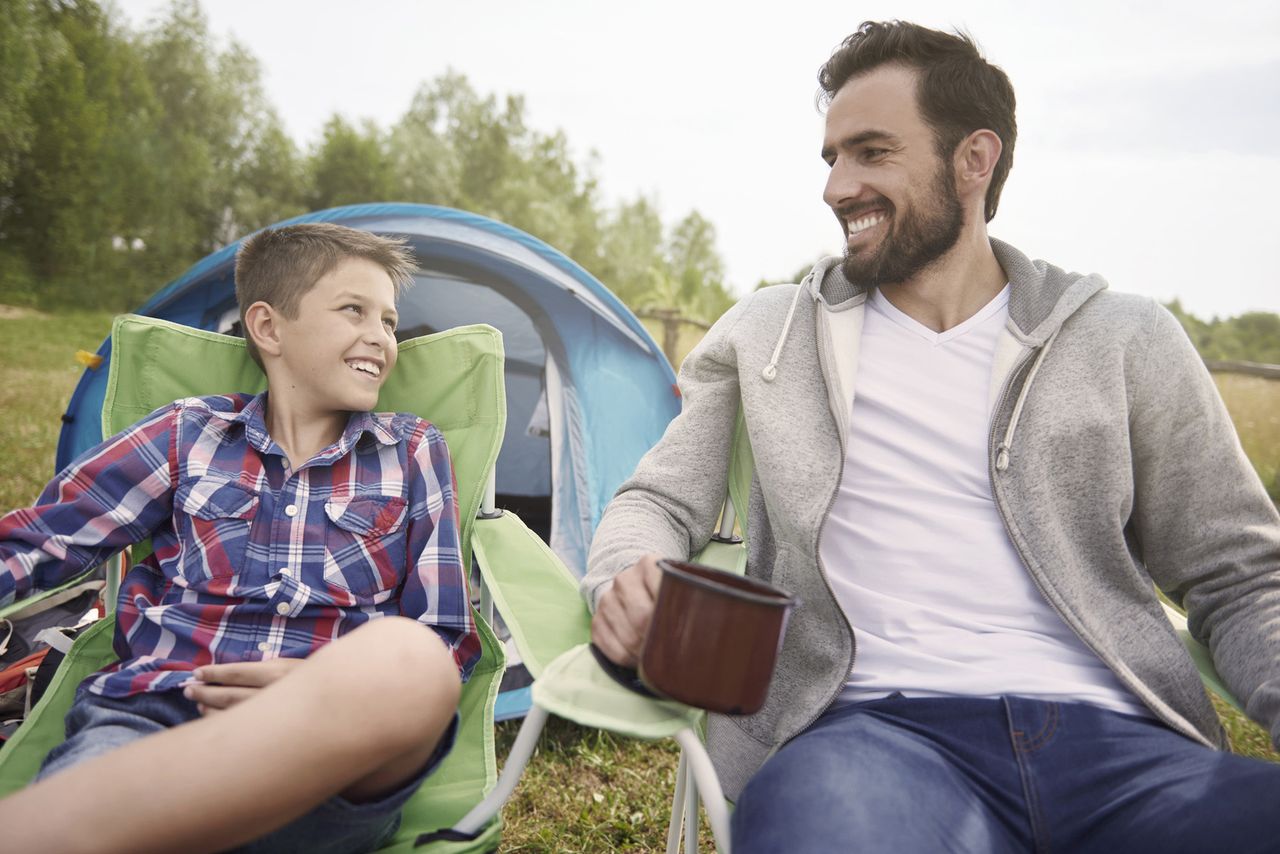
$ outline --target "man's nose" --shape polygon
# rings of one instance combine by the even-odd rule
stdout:
[[[833,165],[829,172],[823,194],[824,202],[830,207],[835,209],[851,201],[857,200],[864,193],[865,187],[860,171],[855,165],[840,157]]]

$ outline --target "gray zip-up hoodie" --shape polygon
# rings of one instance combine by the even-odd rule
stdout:
[[[1221,676],[1250,714],[1280,743],[1280,519],[1245,456],[1210,377],[1175,318],[1150,299],[1108,292],[1101,277],[1064,272],[993,239],[992,246],[1011,283],[1008,323],[997,345],[991,381],[990,471],[993,495],[1012,542],[1045,599],[1151,711],[1178,732],[1207,745],[1225,747],[1224,736],[1189,656],[1161,611],[1155,587],[1188,610],[1191,633],[1209,645]],[[710,716],[707,740],[727,795],[733,799],[770,752],[811,724],[837,697],[856,662],[856,636],[830,590],[817,548],[841,478],[866,293],[843,277],[837,259],[826,259],[800,285],[765,288],[745,298],[717,323],[680,368],[684,409],[611,502],[595,535],[582,590],[593,607],[610,578],[649,551],[682,558],[699,551],[713,531],[726,490],[728,460],[737,414],[742,409],[756,463],[748,511],[748,574],[769,580],[798,595],[766,705],[754,716]]]

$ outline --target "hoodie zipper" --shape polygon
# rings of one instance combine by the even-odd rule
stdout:
[[[851,645],[848,663],[844,677],[833,692],[815,713],[796,732],[803,732],[828,710],[844,689],[856,660],[857,652],[856,633],[840,605],[831,586],[822,561],[820,549],[826,524],[839,492],[846,461],[846,437],[840,428],[840,422],[834,413],[830,413],[835,423],[840,449],[840,460],[835,487],[820,520],[814,548],[815,563],[827,592],[847,630]],[[815,339],[818,344],[819,365],[826,385],[830,388],[831,377],[829,353],[830,343],[823,332],[819,332],[822,320],[818,315],[822,308],[815,305]]]
[[[1030,353],[1020,360],[1011,371],[1002,390],[989,433],[988,460],[988,472],[992,498],[1004,526],[1007,537],[1022,565],[1043,599],[1087,649],[1091,651],[1116,678],[1118,682],[1130,690],[1138,700],[1162,721],[1176,731],[1201,743],[1207,743],[1203,735],[1193,727],[1187,727],[1183,721],[1173,720],[1158,710],[1148,701],[1146,695],[1154,693],[1140,680],[1135,686],[1119,672],[1067,618],[1064,612],[1046,593],[1044,584],[1035,572],[1031,571],[1029,563],[1021,547],[1013,535],[1010,519],[996,485],[997,456],[1004,452],[1007,463],[1002,471],[1008,471],[1008,447],[997,447],[997,422],[999,413],[1004,409],[1015,381],[1033,357]],[[1024,384],[1021,395],[1025,396],[1031,390]],[[1028,376],[1026,382],[1033,378]]]

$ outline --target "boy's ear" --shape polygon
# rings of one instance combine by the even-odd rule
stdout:
[[[276,309],[264,301],[256,301],[246,310],[244,321],[244,333],[247,338],[253,341],[261,355],[279,356],[281,351],[279,315]]]

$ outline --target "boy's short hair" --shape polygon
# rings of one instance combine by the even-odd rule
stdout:
[[[404,238],[391,238],[331,223],[315,222],[265,229],[244,240],[236,254],[235,273],[235,291],[249,354],[260,367],[264,367],[260,354],[246,328],[245,317],[246,308],[259,301],[265,302],[291,319],[296,317],[301,298],[321,278],[330,272],[342,261],[349,258],[364,258],[381,266],[391,278],[397,298],[412,281],[412,274],[416,266],[413,253]]]

